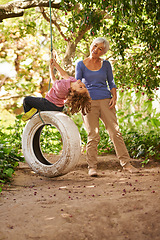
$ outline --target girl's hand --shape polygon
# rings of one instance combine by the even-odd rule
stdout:
[[[112,97],[109,103],[109,107],[110,105],[109,109],[113,109],[111,108],[115,107],[116,103],[116,98],[113,97],[113,99]]]
[[[50,63],[50,68],[53,69],[55,64],[55,59],[51,58]]]

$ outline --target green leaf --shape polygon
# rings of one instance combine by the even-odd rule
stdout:
[[[13,173],[14,173],[14,170],[11,168],[7,168],[9,169],[4,170],[4,172],[7,176],[11,178]]]

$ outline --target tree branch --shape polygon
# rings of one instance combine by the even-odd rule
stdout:
[[[5,76],[3,79],[0,79],[0,89],[1,91],[1,87],[5,84],[5,81],[9,78]]]
[[[23,16],[25,8],[26,9],[38,7],[49,7],[49,0],[20,0],[18,1],[11,2],[9,3],[4,5],[0,5],[0,22],[4,21],[2,20],[5,19],[10,18]],[[59,9],[60,7],[60,3],[54,3],[54,1],[52,0],[51,5],[52,8]]]
[[[58,24],[56,20],[52,19],[51,20],[52,24],[54,24],[57,28],[59,32],[64,39],[66,38],[61,29],[59,24]],[[43,7],[40,7],[40,10],[42,14],[46,21],[50,22],[50,19],[47,15]]]
[[[25,95],[17,95],[13,96],[6,96],[0,97],[0,101],[7,100],[20,98],[24,96]]]

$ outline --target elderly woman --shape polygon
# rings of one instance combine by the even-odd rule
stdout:
[[[94,40],[91,45],[90,50],[90,56],[82,61],[77,62],[76,71],[75,77],[83,82],[88,90],[92,99],[91,106],[91,111],[84,116],[82,116],[88,134],[87,149],[87,159],[89,171],[89,176],[97,176],[97,147],[100,139],[99,132],[99,119],[102,120],[109,135],[114,145],[117,156],[123,169],[131,173],[139,171],[130,164],[130,157],[129,155],[118,126],[115,107],[117,98],[116,90],[116,86],[114,82],[112,70],[110,62],[101,58],[109,49],[109,45],[108,41],[104,38],[99,37]]]

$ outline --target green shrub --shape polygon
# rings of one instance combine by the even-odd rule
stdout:
[[[24,161],[24,158],[22,157],[21,148],[21,135],[23,130],[21,120],[17,118],[14,125],[9,127],[5,129],[3,125],[1,126],[0,131],[0,193],[2,190],[3,184],[10,181],[15,170],[18,165],[19,160],[20,161]]]
[[[57,128],[53,126],[45,125],[41,133],[40,140],[40,146],[43,153],[50,153],[57,154],[61,151],[63,146],[62,142],[61,135]]]
[[[160,114],[156,114],[156,117],[145,117],[145,119],[142,119],[142,113],[141,112],[134,114],[135,120],[131,122],[132,113],[125,116],[119,117],[120,127],[123,138],[129,153],[132,158],[140,158],[144,159],[144,162],[147,163],[149,158],[158,161],[160,160],[160,128],[159,130],[160,123],[158,119],[159,115]],[[101,120],[99,122],[100,141],[98,147],[98,154],[100,155],[106,153],[115,153],[114,147],[104,126]],[[72,118],[78,127],[81,137],[83,146],[87,144],[87,135],[84,124],[82,119],[81,114],[75,114]],[[119,113],[116,115],[120,115]]]

